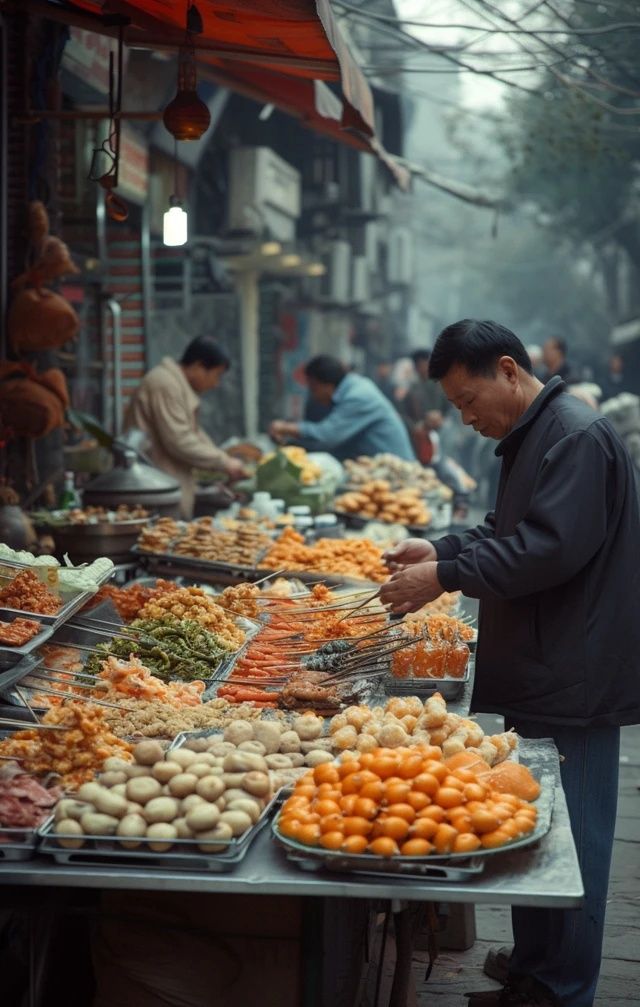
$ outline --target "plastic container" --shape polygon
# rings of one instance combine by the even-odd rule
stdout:
[[[253,494],[250,506],[260,517],[271,517],[272,510],[271,507],[271,493],[264,491],[259,491]]]
[[[289,508],[289,513],[296,518],[301,517],[311,517],[311,511],[310,506],[306,505],[294,505]]]
[[[337,516],[333,514],[322,514],[315,517],[314,524],[315,533],[318,538],[338,538],[342,537],[342,527],[339,522]]]
[[[297,516],[294,521],[294,529],[306,538],[312,537],[314,530],[314,522],[312,517],[308,516]]]

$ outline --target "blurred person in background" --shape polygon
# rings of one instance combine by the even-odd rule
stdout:
[[[314,451],[326,451],[341,460],[389,452],[404,460],[415,460],[408,433],[400,416],[394,407],[370,379],[349,371],[340,360],[327,355],[319,355],[309,361],[304,370],[310,395],[317,402],[330,408],[328,415],[318,422],[275,420],[270,427],[270,435],[278,442],[292,441]]]
[[[578,379],[573,374],[573,369],[567,359],[568,346],[565,340],[559,337],[551,337],[545,341],[542,351],[542,360],[546,370],[542,379],[545,384],[554,377],[559,377],[569,385]]]
[[[414,379],[402,403],[401,408],[411,433],[418,458],[423,464],[429,464],[433,456],[433,445],[429,435],[441,429],[450,407],[440,387],[429,379],[429,364],[431,351],[427,349],[420,349],[411,354],[415,372]]]
[[[627,392],[636,393],[636,389],[632,387],[632,383],[628,379],[623,358],[619,353],[614,353],[609,356],[607,367],[602,377],[601,384],[603,396],[603,400],[607,400],[616,396],[623,392]]]
[[[376,365],[375,370],[375,383],[380,390],[389,400],[395,404],[395,387],[392,378],[392,374],[394,365],[392,360],[387,358],[379,361]]]
[[[195,470],[223,472],[234,482],[247,474],[242,463],[219,448],[198,423],[200,396],[218,387],[230,365],[229,358],[210,336],[200,336],[188,343],[179,362],[167,356],[143,378],[130,400],[124,420],[124,430],[139,429],[147,435],[149,442],[148,454],[154,465],[176,478],[182,488],[181,515],[188,519],[193,516],[196,488]]]
[[[545,368],[543,358],[543,352],[542,347],[536,344],[530,344],[526,347],[532,366],[534,375],[540,380],[543,380],[545,372]]]

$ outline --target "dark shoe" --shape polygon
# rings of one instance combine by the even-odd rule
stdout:
[[[490,949],[486,957],[483,970],[486,975],[494,980],[503,984],[507,984],[509,964],[512,952],[512,946],[500,946],[502,947]]]
[[[465,994],[468,999],[468,1007],[559,1007],[559,1003],[553,994],[542,984],[529,977],[524,977],[503,987],[502,989]]]

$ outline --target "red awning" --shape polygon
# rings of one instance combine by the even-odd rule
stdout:
[[[408,188],[411,175],[382,148],[375,135],[373,98],[368,84],[342,36],[328,0],[195,0],[204,25],[202,33],[191,37],[196,49],[198,59],[212,79],[260,101],[270,102],[337,140],[374,153],[382,159],[401,188]],[[164,0],[74,0],[74,7],[102,16],[122,15],[130,20],[123,31],[126,45],[156,49],[177,48],[185,42],[186,3],[168,3]],[[340,83],[340,97],[324,85],[324,80]]]

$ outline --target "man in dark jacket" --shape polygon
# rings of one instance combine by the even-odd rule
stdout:
[[[561,773],[585,887],[585,906],[578,910],[513,909],[514,946],[507,985],[503,991],[472,995],[471,1005],[561,1004],[565,1007],[592,1007],[599,972],[609,869],[615,824],[620,726],[640,722],[640,621],[638,617],[640,520],[631,461],[609,422],[566,391],[558,376],[544,386],[533,376],[529,357],[516,335],[496,323],[465,320],[443,330],[431,356],[431,372],[468,425],[499,442],[496,453],[503,461],[495,511],[478,528],[431,543],[409,539],[387,555],[396,572],[381,592],[382,600],[399,612],[414,610],[444,592],[458,590],[481,600],[473,709],[500,713],[524,737],[553,737],[563,758]]]

